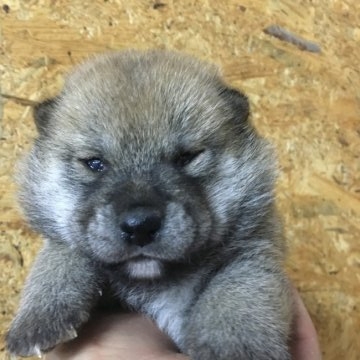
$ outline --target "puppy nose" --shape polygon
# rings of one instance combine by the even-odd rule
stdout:
[[[156,232],[160,229],[162,220],[161,213],[157,209],[149,208],[141,207],[143,208],[137,208],[127,212],[122,217],[120,225],[121,230],[125,233],[127,237],[127,241],[131,244],[136,245],[142,247],[151,243],[154,239]]]

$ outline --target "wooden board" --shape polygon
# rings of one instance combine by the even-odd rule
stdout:
[[[219,64],[230,84],[243,89],[250,96],[254,121],[261,133],[271,139],[277,149],[281,169],[278,187],[278,202],[284,221],[289,250],[287,266],[290,277],[299,289],[312,316],[319,334],[324,359],[360,359],[360,344],[358,340],[360,325],[360,81],[360,2],[356,0],[234,0],[222,1],[166,0],[159,1],[113,0],[95,1],[85,0],[39,1],[4,0],[0,8],[0,93],[7,95],[0,104],[0,310],[0,357],[5,357],[3,335],[15,310],[24,278],[40,244],[40,238],[27,228],[15,204],[13,179],[14,163],[28,146],[35,134],[30,103],[55,94],[61,86],[64,73],[74,64],[97,52],[129,48],[163,48],[180,50]],[[264,33],[264,28],[275,24],[319,45],[321,53],[311,53]]]

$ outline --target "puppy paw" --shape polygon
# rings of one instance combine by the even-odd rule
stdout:
[[[269,337],[262,337],[260,333],[258,337],[248,337],[242,334],[236,334],[236,329],[232,327],[231,331],[225,331],[219,328],[213,329],[205,327],[191,333],[187,339],[184,351],[192,360],[233,360],[237,359],[246,360],[291,360],[287,345],[286,339],[276,339]]]
[[[274,352],[272,349],[263,349],[249,348],[232,344],[230,348],[226,347],[227,345],[221,344],[214,346],[214,344],[194,344],[193,348],[188,349],[187,353],[191,360],[232,360],[236,359],[247,360],[292,360],[289,354],[286,350],[282,351],[282,350]]]
[[[10,354],[20,356],[35,356],[42,357],[42,353],[50,350],[58,344],[68,341],[77,337],[77,330],[88,318],[88,314],[78,313],[69,314],[65,315],[59,311],[52,311],[48,313],[35,311],[24,314],[19,314],[14,320],[6,336],[6,340],[7,348]]]

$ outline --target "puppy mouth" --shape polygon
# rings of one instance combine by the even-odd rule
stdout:
[[[125,270],[127,274],[130,278],[139,279],[156,279],[162,276],[163,272],[163,265],[161,261],[157,259],[141,255],[128,260],[125,263]]]

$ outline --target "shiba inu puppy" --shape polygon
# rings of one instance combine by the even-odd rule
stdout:
[[[162,330],[171,337],[180,350],[195,360],[289,360],[288,342],[292,318],[292,307],[288,282],[282,268],[284,249],[279,221],[274,205],[275,164],[271,147],[256,132],[249,119],[249,105],[246,96],[224,83],[215,67],[179,53],[160,51],[126,51],[98,56],[79,66],[69,75],[59,96],[37,105],[34,114],[38,134],[31,151],[23,160],[19,172],[20,202],[31,226],[45,237],[45,244],[38,256],[25,286],[19,310],[7,335],[7,346],[11,353],[23,356],[38,354],[76,336],[76,332],[89,318],[103,291],[107,290],[123,304],[152,318]]]

